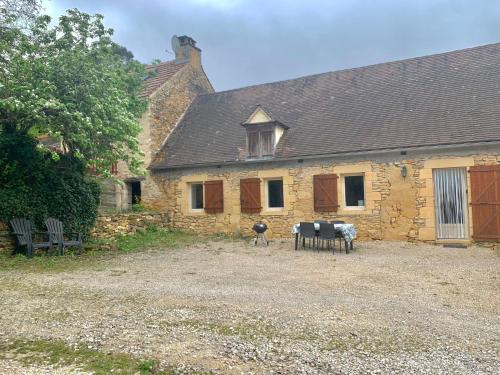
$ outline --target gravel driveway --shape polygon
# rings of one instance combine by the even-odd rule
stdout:
[[[348,255],[306,250],[294,251],[292,241],[271,244],[268,248],[255,248],[241,242],[220,241],[181,249],[125,254],[87,269],[65,273],[38,273],[0,272],[0,335],[5,339],[59,339],[71,344],[81,343],[104,352],[126,352],[142,358],[157,358],[162,366],[173,366],[181,372],[204,371],[216,373],[349,374],[381,373],[408,374],[487,374],[500,373],[499,347],[500,321],[499,273],[500,258],[494,250],[477,247],[458,249],[419,244],[372,242],[359,244],[356,251]],[[15,361],[0,360],[0,370],[15,367]]]

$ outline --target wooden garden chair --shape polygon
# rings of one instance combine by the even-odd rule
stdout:
[[[58,246],[61,254],[65,253],[64,252],[64,248],[71,247],[75,247],[82,248],[82,237],[80,233],[72,232],[68,232],[64,233],[64,229],[63,224],[60,220],[53,218],[49,218],[45,220],[45,224],[53,244]]]
[[[34,231],[34,227],[32,222],[30,220],[22,218],[15,218],[9,221],[12,229],[12,233],[16,238],[16,248],[26,247],[27,251],[26,253],[28,257],[32,257],[34,249],[45,248],[49,249],[53,245],[51,241],[50,236],[48,233]],[[33,236],[42,235],[43,234],[48,240],[39,242],[33,240]]]

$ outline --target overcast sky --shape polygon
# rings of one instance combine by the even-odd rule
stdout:
[[[77,8],[86,12],[104,14],[106,26],[115,29],[115,41],[127,47],[141,62],[149,62],[156,58],[163,60],[173,59],[170,43],[171,35],[188,35],[194,38],[201,49],[204,69],[217,91],[341,69],[453,50],[500,41],[500,0],[494,0],[227,0],[45,0],[45,8],[51,16],[56,17],[69,8]]]

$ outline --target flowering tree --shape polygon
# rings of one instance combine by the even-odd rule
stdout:
[[[105,175],[109,174],[110,166],[119,160],[125,160],[132,171],[137,171],[140,164],[140,155],[137,137],[140,130],[138,121],[147,104],[138,96],[146,73],[144,67],[134,59],[130,52],[112,41],[113,30],[104,28],[102,15],[91,15],[72,9],[59,19],[57,26],[50,26],[50,16],[38,16],[26,29],[16,26],[14,14],[8,23],[0,23],[0,132],[36,135],[47,134],[60,140],[66,153],[96,167],[97,171]]]

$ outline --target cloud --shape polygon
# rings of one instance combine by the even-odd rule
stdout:
[[[440,52],[500,41],[500,2],[491,0],[428,0],[412,1],[378,0],[295,1],[289,0],[181,0],[177,1],[153,0],[106,0],[50,0],[48,10],[53,15],[60,14],[64,9],[76,7],[87,12],[104,14],[106,25],[115,29],[115,39],[134,52],[135,56],[143,62],[148,62],[155,58],[165,60],[174,58],[170,51],[170,38],[172,34],[193,36],[202,50],[205,70],[217,90],[227,89],[350,67]]]

